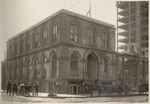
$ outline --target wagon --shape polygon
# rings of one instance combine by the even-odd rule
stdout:
[[[30,96],[31,88],[31,86],[25,85],[21,85],[20,88],[20,94],[26,96]]]
[[[139,85],[138,91],[139,89],[139,94],[144,94],[144,92],[148,92],[148,84],[143,84]]]

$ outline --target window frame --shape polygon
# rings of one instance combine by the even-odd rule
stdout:
[[[78,70],[79,66],[78,68],[79,63],[77,62],[79,62],[77,53],[72,53],[70,57],[70,76],[78,76]],[[75,56],[75,57],[74,58],[74,56]]]
[[[108,58],[106,56],[104,59],[104,72],[107,73],[108,73],[109,63]],[[105,61],[106,59],[106,63]]]
[[[87,40],[87,44],[94,44],[94,29],[92,28],[87,28],[86,32]],[[91,30],[93,34],[91,36]],[[87,32],[90,31],[90,33]],[[91,42],[91,40],[92,40],[92,41]]]
[[[31,47],[31,37],[29,35],[26,39],[26,47],[27,51],[30,51]]]
[[[52,77],[55,77],[57,73],[57,55],[54,53],[52,56]]]
[[[34,60],[33,66],[34,64],[33,68],[34,66],[34,79],[37,79],[38,77],[37,68],[36,67],[38,64],[38,59],[36,57]]]
[[[69,25],[69,38],[72,42],[78,42],[79,41],[79,25],[78,24],[72,23]],[[71,27],[74,30],[71,32]],[[76,27],[76,29],[75,28]],[[77,31],[75,32],[75,31]],[[73,28],[72,27],[73,27]]]
[[[23,42],[24,42],[22,38],[19,42],[19,49],[21,55],[23,52]]]
[[[78,57],[76,53],[73,53],[71,56],[71,63],[70,64],[71,68],[69,69],[74,70],[78,70]],[[76,58],[72,58],[72,55],[76,55]],[[74,64],[75,62],[76,64],[72,66],[72,62]]]
[[[42,78],[46,78],[46,68],[44,68],[44,64],[48,61],[47,60],[45,56],[43,56],[42,61]]]
[[[39,42],[39,38],[38,33],[35,33],[34,36],[34,48],[37,49],[38,47]]]
[[[52,42],[54,42],[58,41],[58,25],[56,24],[52,26]]]
[[[30,75],[29,76],[30,72],[30,68],[29,70],[30,65],[30,61],[28,59],[26,62],[26,72],[27,70],[26,74],[26,78],[29,79]]]
[[[18,53],[18,43],[17,40],[14,44],[14,50],[16,56]]]
[[[107,48],[109,47],[109,36],[108,38],[109,34],[110,33],[104,32],[102,32],[102,37],[101,35],[102,43],[102,47]],[[107,38],[106,39],[106,37],[107,37]]]
[[[48,41],[47,42],[48,36],[48,30],[47,29],[43,29],[42,32],[42,45],[45,46],[46,46]]]

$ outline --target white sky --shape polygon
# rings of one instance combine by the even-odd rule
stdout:
[[[92,14],[92,18],[98,19],[98,20],[106,22],[111,24],[116,25],[116,0],[0,0],[0,61],[3,60],[4,60],[4,50],[6,50],[6,41],[11,37],[19,33],[33,25],[47,17],[61,9],[65,9],[84,15],[86,15],[87,12],[89,7],[89,1],[91,1]],[[75,6],[73,5],[78,4]]]

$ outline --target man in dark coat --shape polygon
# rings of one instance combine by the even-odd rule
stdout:
[[[17,96],[17,85],[15,81],[13,84],[13,93],[12,91],[13,95],[16,94]]]
[[[37,82],[35,85],[35,95],[39,96],[38,95],[39,86]]]
[[[123,89],[122,82],[118,87],[117,91],[118,89],[118,93],[120,96],[123,91]]]
[[[11,88],[12,86],[10,81],[8,81],[6,91],[7,95],[9,93],[10,96],[11,94]]]
[[[98,96],[100,96],[102,92],[102,87],[99,85],[97,86]]]

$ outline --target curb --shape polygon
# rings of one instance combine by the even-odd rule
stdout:
[[[136,96],[148,96],[150,94],[141,94],[143,95],[138,94],[134,94],[132,95],[106,95],[96,96],[90,97],[92,96],[77,96],[75,97],[71,96],[73,97],[69,96],[71,97],[58,96],[54,97],[42,96],[24,96],[27,97],[33,97],[37,98],[35,97],[40,98],[91,98],[104,97],[123,97]]]

